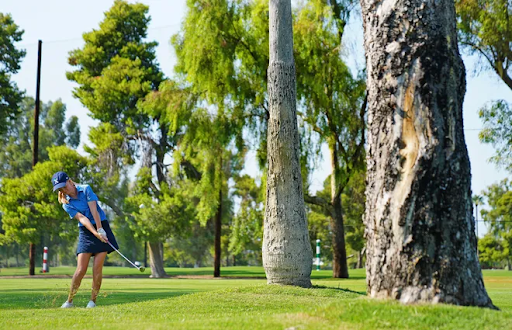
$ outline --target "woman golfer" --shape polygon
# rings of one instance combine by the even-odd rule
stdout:
[[[101,286],[103,265],[107,254],[114,251],[107,242],[118,248],[116,240],[110,228],[104,212],[97,203],[98,198],[89,185],[79,185],[74,183],[65,172],[57,172],[52,176],[53,191],[58,190],[58,199],[69,216],[78,220],[79,236],[77,251],[77,268],[73,276],[69,295],[67,301],[60,307],[65,308],[74,307],[73,302],[73,298],[77,292],[83,278],[87,270],[90,258],[94,255],[92,293],[87,308],[92,308],[96,306],[96,299]]]

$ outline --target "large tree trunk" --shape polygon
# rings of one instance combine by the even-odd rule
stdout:
[[[333,268],[333,278],[349,278],[347,263],[345,240],[341,198],[341,190],[338,191],[339,186],[338,177],[339,168],[338,167],[338,157],[337,152],[335,149],[335,143],[331,148],[331,164],[332,168],[331,181],[331,204],[332,208],[330,221],[332,233]]]
[[[270,26],[269,33],[270,59],[268,72],[269,116],[267,137],[268,171],[263,246],[262,244],[263,262],[269,284],[276,284],[295,285],[305,287],[311,287],[310,277],[312,268],[312,252],[309,239],[302,186],[302,181],[299,163],[299,140],[296,113],[296,99],[295,68],[293,56],[292,20],[290,0],[270,0],[269,4]]]
[[[465,91],[465,73],[457,45],[454,6],[453,1],[387,0],[380,2],[361,0],[364,25],[369,99],[366,210],[365,218],[367,245],[367,274],[368,294],[372,297],[397,299],[404,303],[425,302],[494,307],[485,289],[477,256],[470,186],[471,180],[470,166],[463,133],[462,104]]]
[[[151,273],[150,278],[161,278],[168,277],[164,270],[163,261],[163,252],[162,243],[158,242],[148,242],[149,247],[150,261]]]
[[[219,204],[216,216],[215,217],[215,227],[214,250],[215,248],[214,257],[214,277],[220,277],[221,255],[221,242],[222,210],[222,189],[219,192]]]

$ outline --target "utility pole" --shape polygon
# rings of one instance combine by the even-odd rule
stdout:
[[[35,107],[34,118],[34,124],[33,147],[33,157],[32,168],[34,168],[38,161],[38,152],[39,130],[39,124],[40,102],[40,91],[41,69],[42,46],[42,42],[40,39],[38,42],[38,65],[37,70],[36,93]],[[29,248],[29,275],[35,275],[35,245],[32,241]]]
[[[476,238],[478,242],[478,220],[479,222],[478,217],[478,208],[479,202],[477,199],[475,202],[476,212],[475,218],[476,234]]]

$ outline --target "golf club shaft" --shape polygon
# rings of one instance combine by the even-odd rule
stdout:
[[[106,242],[117,252],[127,261],[136,268],[139,269],[139,267],[138,267],[127,258],[117,249],[108,241]]]

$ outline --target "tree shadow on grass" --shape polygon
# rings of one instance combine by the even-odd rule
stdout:
[[[327,275],[319,274],[312,273],[311,278],[312,280],[316,280],[320,279],[325,280],[342,281],[351,280],[363,280],[367,278],[364,276],[350,275],[350,277],[348,278],[333,278],[332,273],[331,275]]]
[[[345,293],[351,294],[355,294],[359,295],[366,296],[366,292],[364,291],[356,291],[339,287],[332,287],[320,285],[313,285],[312,288],[317,289],[325,289],[334,290]]]
[[[68,294],[68,290],[55,290],[47,292],[42,292],[41,289],[10,289],[8,290],[0,290],[0,310],[25,309],[40,309],[59,308],[67,298]],[[124,304],[141,302],[160,299],[165,299],[194,293],[203,291],[204,290],[185,289],[187,290],[174,289],[166,291],[165,289],[139,288],[141,289],[130,289],[108,290],[101,291],[98,296],[97,301],[97,306],[104,306]],[[73,302],[76,307],[85,307],[90,298],[90,289],[82,288],[75,297]]]

